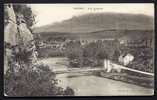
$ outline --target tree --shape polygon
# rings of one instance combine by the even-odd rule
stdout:
[[[35,15],[32,11],[32,9],[25,4],[14,4],[13,6],[15,13],[19,13],[23,14],[24,18],[24,19],[26,22],[27,27],[31,30],[29,31],[32,31],[31,27],[35,24]]]
[[[64,90],[63,88],[59,87],[56,86],[57,82],[56,78],[55,80],[55,74],[48,68],[50,67],[43,64],[38,64],[40,65],[36,65],[32,66],[33,70],[32,69],[28,69],[20,68],[20,71],[15,74],[17,75],[13,76],[11,72],[12,71],[8,71],[4,78],[5,78],[5,93],[9,96],[49,96],[66,95],[74,95],[74,91],[71,88],[67,87],[68,88]]]

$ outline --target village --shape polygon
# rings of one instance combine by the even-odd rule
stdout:
[[[105,48],[105,46],[106,44],[110,46],[110,48],[117,47],[115,51],[113,51],[114,53],[110,56],[117,55],[117,57],[111,58],[109,59],[116,59],[116,62],[122,63],[123,65],[127,65],[133,62],[134,59],[138,59],[134,57],[136,56],[135,48],[136,49],[140,49],[138,50],[145,49],[149,49],[150,47],[150,51],[152,49],[151,46],[153,45],[152,38],[147,38],[143,40],[141,39],[132,40],[126,37],[121,37],[123,38],[116,39],[112,38],[100,39],[87,39],[75,40],[69,39],[61,40],[63,39],[56,41],[58,40],[53,40],[53,39],[49,41],[45,40],[45,41],[40,40],[38,44],[40,48],[47,48],[58,51],[59,52],[63,54],[66,50],[69,44],[75,44],[79,43],[82,48],[85,47],[85,46],[93,43],[98,44],[103,44]],[[153,68],[151,71],[149,68],[149,71],[146,72],[153,72]],[[144,52],[140,52],[142,57],[143,54]],[[147,69],[145,69],[141,69],[144,71]],[[149,52],[148,50],[147,52]],[[99,47],[98,48],[99,50]]]

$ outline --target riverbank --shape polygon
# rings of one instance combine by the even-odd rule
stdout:
[[[58,86],[60,86],[64,88],[68,87],[67,86],[72,88],[75,92],[75,95],[78,96],[111,96],[128,95],[153,95],[154,91],[154,89],[150,88],[143,87],[138,85],[128,83],[120,81],[116,81],[112,79],[104,78],[105,77],[95,76],[91,74],[93,73],[82,72],[84,73],[71,73],[57,74],[56,77],[58,80]],[[67,66],[63,65],[63,63],[67,63],[67,58],[63,58],[57,57],[59,58],[51,58],[43,59],[42,62],[49,65],[53,71],[56,70],[68,70]],[[60,66],[59,63],[62,63]]]

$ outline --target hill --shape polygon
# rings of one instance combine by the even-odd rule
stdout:
[[[87,33],[104,30],[153,30],[154,28],[154,21],[152,17],[140,14],[130,14],[112,13],[97,13],[93,14],[86,14],[78,16],[74,16],[70,19],[62,21],[63,22],[48,25],[40,27],[38,27],[34,29],[34,33],[55,33],[53,32],[62,33]]]

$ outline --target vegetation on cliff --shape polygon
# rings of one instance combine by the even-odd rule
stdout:
[[[74,91],[71,88],[67,87],[66,89],[56,86],[57,82],[55,75],[49,68],[49,66],[41,64],[38,63],[36,53],[36,47],[34,43],[35,43],[33,38],[31,41],[31,39],[27,37],[33,37],[33,35],[31,32],[31,26],[33,26],[35,19],[34,21],[33,13],[30,7],[26,6],[28,5],[19,4],[11,5],[13,4],[8,4],[4,6],[7,7],[5,15],[6,14],[14,13],[16,17],[17,18],[14,18],[17,23],[12,23],[12,21],[9,17],[5,16],[6,20],[11,20],[11,21],[7,21],[5,28],[6,32],[11,32],[11,31],[7,29],[12,29],[17,31],[12,33],[13,34],[17,41],[18,39],[17,45],[10,44],[9,47],[6,39],[5,42],[5,49],[6,65],[3,67],[9,67],[6,72],[4,76],[4,91],[7,96],[35,96],[47,96],[70,95],[74,95]],[[12,25],[17,25],[17,28],[10,26]],[[14,8],[10,10],[11,6],[12,7]],[[8,28],[6,28],[6,27],[10,27]]]

